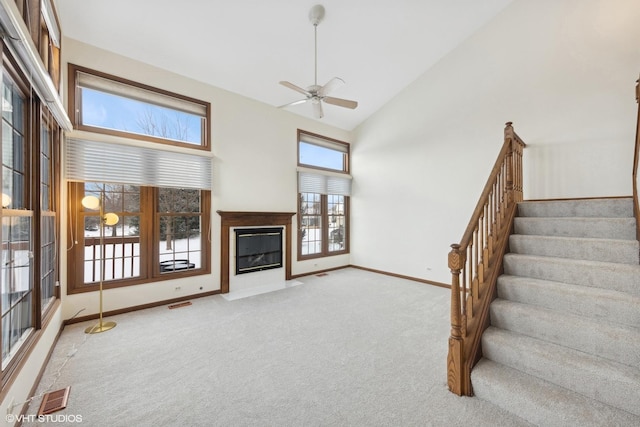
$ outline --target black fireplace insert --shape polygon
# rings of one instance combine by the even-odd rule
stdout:
[[[282,256],[283,251],[282,244],[282,239],[283,227],[276,227],[274,228],[266,228],[236,229],[236,274],[241,274],[283,267]]]

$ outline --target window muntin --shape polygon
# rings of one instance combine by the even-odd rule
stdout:
[[[301,131],[298,131],[298,165],[308,167],[345,173],[349,173],[349,144],[310,133]]]
[[[179,95],[69,64],[69,72],[73,79],[73,87],[70,93],[70,103],[76,113],[73,117],[78,128],[100,133],[114,134],[131,138],[184,146],[192,148],[209,149],[209,138],[210,108],[208,103]]]

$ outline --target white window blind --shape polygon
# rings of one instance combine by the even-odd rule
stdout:
[[[350,175],[344,174],[335,174],[299,169],[298,172],[298,191],[303,192],[325,194],[329,194],[349,196],[351,195],[351,184],[352,180]]]
[[[208,157],[148,148],[111,143],[74,139],[69,138],[66,145],[66,175],[69,180],[81,181],[109,182],[160,187],[189,188],[210,190],[212,186],[212,159]]]
[[[117,81],[101,77],[96,75],[78,71],[77,74],[77,82],[78,86],[123,97],[157,105],[171,109],[181,111],[206,118],[207,109],[206,105],[193,102],[174,96],[167,95]]]

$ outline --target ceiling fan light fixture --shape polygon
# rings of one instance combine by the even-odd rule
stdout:
[[[333,90],[345,82],[341,78],[335,77],[323,86],[317,84],[317,73],[318,69],[317,62],[317,26],[323,19],[325,15],[325,8],[321,5],[314,5],[309,12],[309,20],[314,26],[314,78],[314,84],[309,86],[305,89],[287,81],[279,81],[280,84],[304,95],[305,99],[294,101],[278,107],[283,108],[311,101],[314,111],[315,118],[322,118],[324,114],[322,110],[322,101],[344,108],[355,109],[358,105],[356,101],[330,97],[326,96]]]

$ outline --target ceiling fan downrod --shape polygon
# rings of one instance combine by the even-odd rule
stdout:
[[[318,4],[312,7],[309,13],[309,21],[313,24],[314,28],[314,85],[316,86],[318,85],[317,76],[317,28],[319,24],[323,19],[325,14],[325,10],[323,6]]]

